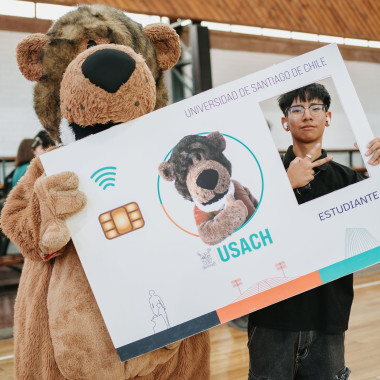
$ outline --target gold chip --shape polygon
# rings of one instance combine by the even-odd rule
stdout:
[[[125,206],[126,209],[128,213],[132,212],[137,209],[138,209],[138,205],[134,202],[133,202],[131,203],[130,203],[126,205]]]
[[[141,219],[133,222],[132,221],[133,228],[136,229],[143,227],[144,223],[145,222]]]
[[[99,217],[100,224],[101,223],[103,223],[111,219],[110,216],[110,212],[108,212],[101,214]]]
[[[111,210],[99,215],[99,221],[101,225],[106,238],[111,239],[122,235],[143,227],[145,223],[138,205],[136,202],[131,202],[131,203],[121,206],[115,209]]]
[[[139,211],[135,211],[129,214],[129,216],[130,220],[133,221],[134,221],[141,218],[141,213]]]
[[[110,222],[105,222],[102,226],[104,231],[108,231],[115,228],[115,226],[113,222],[114,221],[108,221]]]
[[[120,235],[123,234],[130,232],[132,229],[131,223],[128,215],[125,209],[121,207],[121,208],[114,210],[111,214],[115,224],[117,230]]]
[[[112,239],[118,236],[120,235],[118,235],[116,230],[111,230],[113,231],[109,231],[105,232],[105,235],[107,239]]]

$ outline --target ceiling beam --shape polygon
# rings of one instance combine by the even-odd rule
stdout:
[[[257,36],[228,32],[210,31],[210,40],[211,48],[219,49],[268,53],[277,54],[292,55],[296,56],[318,48],[327,44],[322,43],[302,41],[286,39]],[[46,33],[52,22],[48,20],[44,20],[33,18],[26,18],[0,15],[0,30],[15,31],[29,33]],[[344,60],[380,63],[380,49],[361,47],[342,45],[338,45],[340,51]],[[184,28],[181,37],[187,45],[188,43],[188,28]]]
[[[74,6],[81,2],[86,3],[91,3],[90,1],[86,2],[87,1],[83,1],[63,0],[23,0],[25,1],[29,1],[41,3],[59,5],[70,6]],[[98,1],[98,3],[101,3],[101,1]]]
[[[0,30],[12,31],[30,33],[46,33],[50,27],[53,21],[33,18],[29,18],[10,16],[0,15]]]
[[[297,56],[311,51],[323,46],[327,45],[326,43],[314,42],[259,36],[217,31],[210,31],[210,45],[212,49],[256,52],[288,55]],[[380,63],[380,49],[372,48],[343,45],[339,44],[338,46],[344,60]],[[188,35],[187,28],[181,33],[181,38],[187,45]]]
[[[294,0],[288,1],[276,0],[176,0],[50,0],[33,0],[37,2],[66,5],[74,5],[74,3],[85,3],[89,4],[100,3],[122,9],[128,12],[152,15],[164,16],[174,19],[190,19],[200,21],[210,21],[222,23],[252,26],[299,32],[338,36],[339,37],[380,41],[380,1],[376,0]]]

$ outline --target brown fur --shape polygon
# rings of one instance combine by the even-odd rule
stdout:
[[[65,220],[85,207],[86,196],[78,190],[78,178],[74,173],[66,172],[50,176],[45,175],[40,159],[36,158],[32,162],[29,169],[9,195],[1,216],[1,227],[26,257],[15,306],[15,371],[17,380],[63,380],[68,379],[109,380],[130,379],[153,380],[205,380],[209,378],[209,336],[205,332],[122,363],[116,353],[71,239]],[[60,108],[67,119],[87,128],[104,120],[127,121],[165,105],[167,98],[161,71],[174,65],[179,55],[178,35],[166,26],[147,27],[147,35],[140,26],[127,18],[121,11],[98,5],[80,7],[64,16],[54,24],[46,35],[33,35],[21,42],[18,49],[19,68],[27,78],[38,82],[35,88],[35,108],[46,129],[56,136],[61,117]],[[109,47],[128,53],[136,61],[136,69],[129,81],[122,85],[115,95],[107,94],[84,78],[80,69],[81,63],[90,54]],[[86,50],[88,42],[92,40],[102,45]]]
[[[231,184],[231,164],[222,152],[226,149],[226,141],[221,133],[214,131],[206,136],[194,135],[184,136],[173,149],[170,159],[160,164],[158,170],[163,179],[170,181],[175,181],[175,186],[177,190],[185,199],[198,202],[198,205],[211,206],[216,203],[227,194]],[[217,208],[203,213],[208,215],[208,220],[197,225],[199,236],[206,244],[213,245],[220,243],[246,222],[252,215],[256,208],[258,203],[247,188],[243,187],[236,181],[232,181],[235,186],[235,194],[227,195],[223,208]],[[234,198],[237,192],[244,201]],[[195,208],[195,215],[202,212]]]
[[[92,84],[84,76],[81,70],[82,65],[86,58],[95,52],[109,47],[112,45],[100,45],[81,53],[76,59],[71,62],[66,71],[62,81],[61,90],[61,114],[70,122],[74,122],[82,126],[90,126],[98,123],[105,124],[109,121],[118,122],[122,122],[129,121],[150,112],[154,110],[156,95],[156,89],[154,80],[142,57],[134,52],[131,48],[122,46],[112,46],[112,50],[117,50],[125,52],[134,59],[136,63],[136,67],[130,79],[115,93],[110,93],[105,91],[99,87]]]
[[[31,36],[20,43],[17,49],[17,57],[20,70],[27,79],[37,81],[34,91],[34,104],[35,110],[42,124],[55,140],[59,140],[58,128],[61,120],[59,91],[62,77],[68,65],[76,56],[87,48],[87,42],[92,40],[99,44],[107,42],[130,47],[136,52],[142,55],[155,81],[157,94],[154,110],[167,105],[168,97],[162,71],[171,67],[179,57],[180,52],[179,43],[167,44],[161,36],[170,33],[158,25],[146,28],[146,34],[141,26],[127,17],[121,10],[97,4],[92,6],[80,5],[77,10],[72,11],[63,16],[52,25],[46,35],[40,34]],[[169,51],[172,57],[161,53],[164,49]],[[155,31],[159,34],[160,38],[155,37]],[[33,51],[29,48],[33,44]]]
[[[224,240],[245,223],[249,214],[247,206],[240,200],[235,200],[231,194],[227,199],[224,209],[214,217],[212,221],[203,224],[198,227],[199,236],[206,244],[213,245],[217,244]],[[253,211],[256,207],[253,202],[252,205]]]
[[[216,195],[221,194],[227,191],[230,185],[230,181],[231,179],[230,174],[226,168],[220,162],[212,160],[205,160],[201,155],[200,161],[195,157],[192,158],[193,164],[189,166],[187,175],[186,180],[186,184],[189,192],[193,200],[195,200],[200,203],[205,203],[211,201]],[[218,182],[213,189],[208,189],[200,187],[197,183],[197,179],[201,173],[206,170],[215,170],[218,174]]]
[[[42,74],[42,66],[39,59],[38,55],[39,55],[43,46],[49,42],[49,38],[43,34],[35,34],[25,38],[22,43],[17,50],[17,58],[19,65],[20,70],[27,79],[31,81],[37,81],[41,78]]]
[[[72,242],[70,239],[58,257],[48,261],[44,261],[45,254],[40,250],[41,218],[40,202],[35,192],[30,191],[44,175],[41,161],[37,158],[32,161],[29,171],[21,179],[17,187],[12,190],[2,212],[2,228],[20,248],[25,257],[25,262],[15,307],[15,371],[17,379],[34,380],[87,379],[91,380],[134,379],[152,380],[161,379],[183,380],[188,379],[209,379],[209,342],[208,333],[202,333],[175,344],[171,347],[160,349],[123,363],[120,362],[106,328]],[[56,192],[63,187],[61,178],[53,176],[49,181],[48,192]],[[82,202],[77,202],[71,209],[58,211],[61,216],[69,216],[73,208],[83,208]],[[76,175],[65,173],[69,189],[75,184]]]

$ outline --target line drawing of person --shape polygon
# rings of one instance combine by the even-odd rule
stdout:
[[[151,321],[155,324],[153,328],[154,332],[156,333],[164,330],[170,328],[170,325],[166,311],[166,308],[160,296],[156,294],[154,290],[149,291],[150,296],[149,300],[151,311],[152,309],[153,315]]]

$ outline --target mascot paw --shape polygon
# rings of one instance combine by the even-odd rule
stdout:
[[[244,203],[240,200],[235,200],[233,196],[229,194],[226,200],[225,212],[228,213],[230,220],[231,226],[234,226],[234,228],[237,228],[241,226],[245,221],[248,215],[248,210]]]
[[[46,227],[44,231],[41,235],[39,246],[41,250],[44,254],[44,259],[47,260],[60,254],[60,249],[68,243],[70,239],[70,233],[65,222],[60,220],[55,221],[51,221]]]
[[[78,190],[79,181],[77,175],[72,172],[64,172],[50,176],[42,175],[36,182],[34,188],[39,201],[41,218],[40,235],[40,248],[45,255],[54,253],[64,247],[70,239],[70,234],[65,222],[66,219],[80,211],[86,205],[86,198],[84,194]]]
[[[59,218],[66,219],[80,211],[86,205],[86,198],[84,194],[78,190],[79,180],[76,174],[72,172],[63,172],[61,173],[49,176],[43,175],[37,180],[34,187],[41,207],[44,208],[48,206],[49,210],[41,210],[41,218],[49,218],[53,215]],[[50,211],[49,215],[43,215],[42,211]]]

